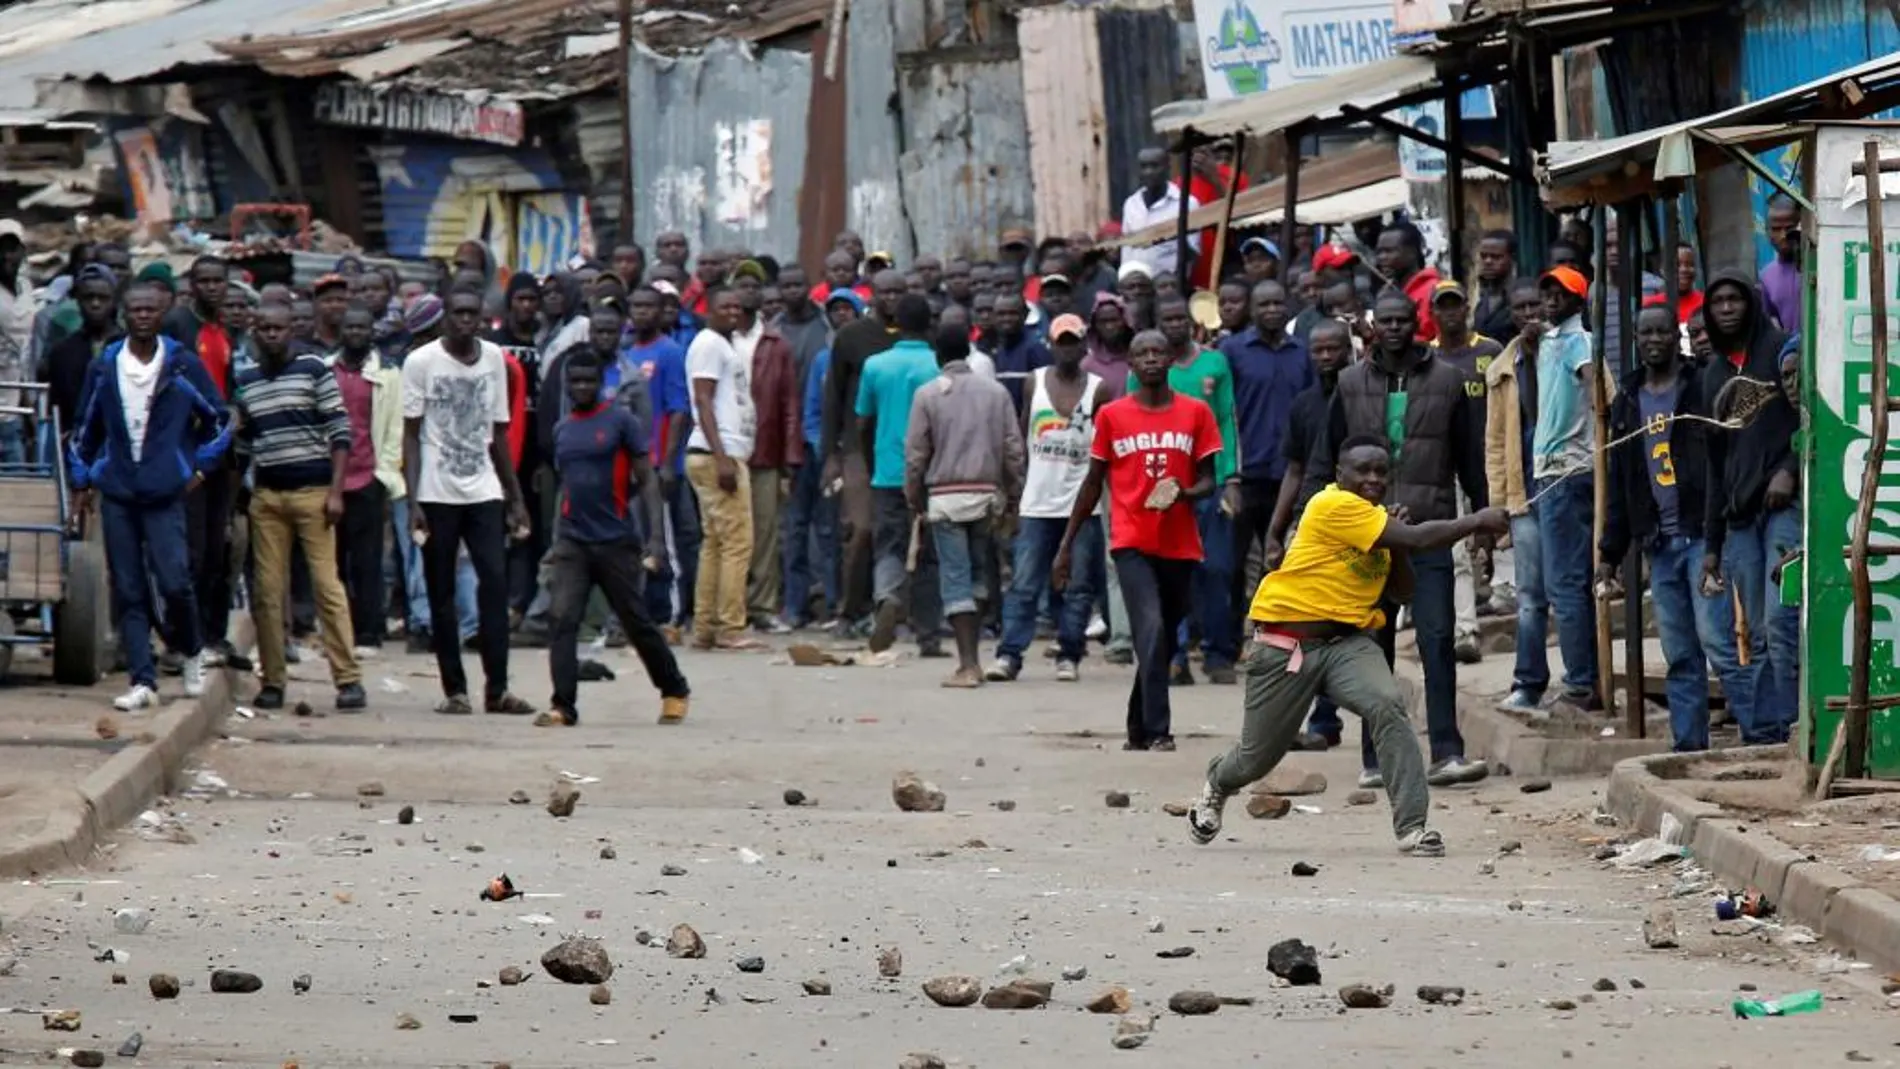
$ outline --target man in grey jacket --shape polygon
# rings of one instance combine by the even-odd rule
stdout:
[[[990,542],[996,526],[1021,491],[1026,458],[1024,442],[1011,395],[999,382],[970,372],[968,332],[958,326],[940,329],[935,346],[942,374],[915,393],[906,437],[904,490],[908,506],[927,520],[936,549],[943,608],[951,626],[957,648],[958,668],[942,685],[955,688],[976,688],[984,683],[978,660],[980,605],[990,586],[984,573],[992,557]]]

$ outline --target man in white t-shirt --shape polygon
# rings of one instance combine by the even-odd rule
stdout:
[[[739,353],[732,338],[743,316],[737,291],[716,287],[707,295],[707,324],[687,350],[687,371],[692,393],[695,424],[687,443],[686,474],[699,499],[703,533],[695,597],[694,646],[701,649],[757,650],[762,644],[746,635],[746,593],[753,534],[748,464],[756,428],[748,359]]]
[[[499,346],[480,339],[482,294],[459,288],[448,297],[441,338],[410,353],[402,367],[404,470],[411,502],[411,534],[422,546],[424,576],[433,620],[455,620],[455,580],[459,547],[465,544],[476,575],[480,647],[485,680],[485,708],[488,713],[532,714],[535,708],[507,690],[509,632],[505,550],[510,531],[525,531],[529,524],[505,438],[510,417],[505,357]],[[457,630],[443,625],[434,630],[434,647],[445,697],[436,712],[463,715],[473,713]]]

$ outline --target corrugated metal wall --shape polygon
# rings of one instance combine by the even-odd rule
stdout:
[[[1106,156],[1108,163],[1106,201],[1110,211],[1089,228],[1119,215],[1121,203],[1138,187],[1137,158],[1140,149],[1161,143],[1152,126],[1152,111],[1161,104],[1199,94],[1198,78],[1200,66],[1185,63],[1182,45],[1182,25],[1169,10],[1098,9],[1096,20],[1102,69],[1101,78],[1107,128]]]
[[[1108,199],[1109,152],[1101,48],[1098,42],[1097,10],[1056,7],[1024,10],[1019,23],[1023,102],[1031,156],[1036,227],[1044,234],[1094,233],[1101,222],[1115,214]]]
[[[620,233],[621,169],[622,146],[617,91],[577,98],[570,109],[571,139],[590,198],[590,207],[595,233],[603,243],[617,239]],[[638,231],[637,238],[650,247],[653,234]],[[571,168],[574,161],[566,161]]]
[[[740,247],[787,256],[800,247],[799,190],[804,174],[813,60],[803,52],[769,48],[755,56],[749,45],[718,39],[702,53],[667,59],[642,49],[632,57],[628,84],[634,101],[633,122],[636,232],[647,236],[672,228],[685,232],[695,249]]]
[[[826,77],[826,61],[831,32],[828,24],[810,35],[807,50],[813,60],[812,90],[807,123],[807,156],[799,204],[803,230],[799,248],[782,253],[788,260],[794,253],[815,280],[821,275],[823,259],[838,232],[846,226],[849,195],[846,142],[849,90],[849,66],[843,50],[850,48],[850,30],[843,30],[831,77]]]
[[[1035,216],[1019,62],[946,62],[904,72],[899,78],[906,137],[899,168],[904,200],[918,248],[943,255],[993,256],[1004,228],[1035,226]]]
[[[851,90],[846,99],[847,226],[859,232],[868,249],[884,249],[906,262],[915,254],[916,246],[898,182],[899,133],[896,52],[893,19],[894,4],[912,0],[852,0],[848,22],[845,78]]]

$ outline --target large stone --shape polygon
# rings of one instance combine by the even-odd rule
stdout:
[[[1254,787],[1253,793],[1270,795],[1299,796],[1322,794],[1327,790],[1328,784],[1326,777],[1321,773],[1291,764],[1283,763],[1276,767]]]
[[[1246,812],[1255,819],[1280,819],[1290,812],[1292,804],[1286,797],[1269,794],[1258,794],[1248,797],[1246,804]]]
[[[82,1015],[80,1010],[59,1010],[42,1012],[43,1030],[71,1032],[79,1031],[82,1025]]]
[[[1669,907],[1659,904],[1650,909],[1644,919],[1642,927],[1643,935],[1646,945],[1652,949],[1672,949],[1679,946],[1679,937],[1675,914]]]
[[[946,1069],[946,1063],[942,1058],[932,1053],[924,1052],[911,1052],[899,1064],[898,1069]]]
[[[1153,1032],[1154,1020],[1152,1016],[1144,1014],[1131,1014],[1121,1018],[1117,1023],[1111,1038],[1112,1045],[1117,1049],[1128,1050],[1137,1048],[1144,1044]]]
[[[156,973],[149,976],[148,983],[151,994],[155,999],[168,1000],[177,998],[180,991],[180,983],[177,977],[170,974]]]
[[[580,797],[581,793],[577,787],[564,781],[559,781],[552,786],[546,806],[548,812],[554,817],[563,818],[571,816]]]
[[[1421,1002],[1437,1005],[1458,1005],[1464,1000],[1465,989],[1459,986],[1426,984],[1418,987],[1417,996]]]
[[[1169,1000],[1168,1006],[1171,1011],[1178,1014],[1188,1016],[1213,1014],[1218,1011],[1222,1004],[1220,997],[1213,992],[1190,990],[1175,993]]]
[[[891,790],[893,801],[900,810],[907,812],[942,812],[946,803],[945,793],[933,783],[922,779],[915,772],[906,770],[899,773],[893,780]]]
[[[1086,1007],[1089,1012],[1099,1014],[1127,1014],[1132,1008],[1132,994],[1124,987],[1116,986],[1105,990],[1087,1003]]]
[[[1047,1004],[1052,994],[1052,983],[1020,979],[991,989],[982,996],[983,1007],[991,1009],[1018,1010],[1038,1009]]]
[[[1369,985],[1356,983],[1347,985],[1339,989],[1338,995],[1342,1003],[1350,1009],[1375,1009],[1389,1007],[1391,1000],[1391,990],[1375,988]]]
[[[614,966],[606,951],[597,940],[584,937],[574,937],[563,941],[546,952],[541,959],[541,965],[548,974],[566,983],[592,985],[605,983],[613,975]]]
[[[70,1059],[71,1064],[82,1069],[96,1069],[105,1065],[106,1061],[105,1055],[102,1051],[94,1049],[77,1049],[72,1052]]]
[[[1269,971],[1294,986],[1316,986],[1322,981],[1317,949],[1298,939],[1288,939],[1273,945],[1269,951],[1267,961]]]
[[[691,926],[684,924],[679,924],[671,931],[665,944],[668,955],[675,958],[690,959],[703,959],[706,954],[706,948],[703,940]]]
[[[877,959],[877,964],[879,975],[887,979],[896,978],[902,976],[903,962],[901,950],[896,947],[885,947],[880,950]]]
[[[983,996],[983,984],[975,977],[964,975],[949,975],[933,978],[922,985],[923,992],[937,1005],[955,1008],[967,1007],[976,1003]]]
[[[254,974],[236,970],[226,970],[220,969],[213,972],[210,979],[210,990],[215,993],[253,993],[262,989],[263,984],[260,978]]]

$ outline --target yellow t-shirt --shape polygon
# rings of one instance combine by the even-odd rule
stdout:
[[[1263,578],[1251,603],[1250,619],[1266,622],[1335,622],[1366,629],[1382,627],[1385,614],[1377,608],[1391,568],[1389,551],[1373,548],[1389,518],[1384,509],[1330,483],[1308,502],[1281,566]]]

